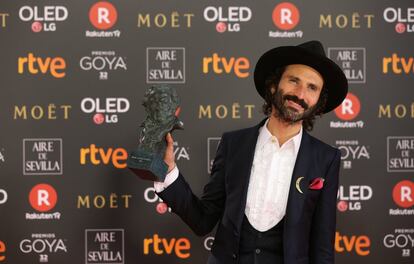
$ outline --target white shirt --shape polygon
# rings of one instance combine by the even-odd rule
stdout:
[[[280,146],[277,138],[273,136],[267,128],[268,121],[260,128],[252,166],[248,189],[245,213],[251,225],[256,229],[261,232],[269,230],[278,223],[285,215],[291,179],[294,166],[300,145],[303,131],[301,126],[299,133]],[[178,178],[179,174],[178,168],[176,166],[166,177],[164,182],[154,182],[154,187],[157,192],[161,192],[171,184]]]

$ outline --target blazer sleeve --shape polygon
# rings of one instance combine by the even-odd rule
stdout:
[[[313,217],[311,227],[310,252],[310,264],[333,264],[335,255],[334,245],[336,228],[336,207],[339,177],[340,161],[341,154],[337,149],[327,171],[325,178],[325,185],[320,195]]]
[[[225,165],[227,146],[226,134],[223,134],[222,138],[218,147],[211,171],[209,182],[204,186],[201,198],[197,197],[192,191],[189,185],[185,180],[182,174],[180,173],[177,179],[169,186],[161,192],[157,193],[160,198],[192,229],[196,235],[203,236],[211,232],[214,227],[223,213],[226,196],[225,191]]]

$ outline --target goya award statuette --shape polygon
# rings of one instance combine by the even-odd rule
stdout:
[[[139,143],[137,149],[129,153],[127,161],[127,167],[133,171],[138,176],[143,179],[153,181],[164,181],[166,175],[168,170],[168,166],[164,161],[164,154],[167,146],[165,138],[167,134],[175,129],[183,129],[183,124],[178,118],[180,107],[179,98],[176,90],[172,87],[164,85],[153,86],[148,89],[145,94],[143,104],[147,115],[144,121],[141,125],[141,131],[139,137]]]

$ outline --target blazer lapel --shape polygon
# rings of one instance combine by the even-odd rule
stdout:
[[[303,131],[301,142],[297,158],[295,164],[292,176],[291,181],[286,212],[285,219],[287,225],[295,225],[300,218],[303,206],[308,190],[307,184],[311,176],[310,166],[312,154],[311,151],[311,144],[310,137],[306,131]],[[303,193],[300,193],[295,185],[298,185],[300,189]]]

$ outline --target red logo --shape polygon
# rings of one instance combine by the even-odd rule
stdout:
[[[272,14],[272,18],[275,25],[277,27],[282,30],[290,30],[294,28],[298,24],[300,19],[300,15],[299,11],[296,6],[291,3],[287,2],[285,2],[278,4],[274,9]]]
[[[414,182],[412,182],[408,180],[403,180],[405,181],[401,181],[398,183],[396,185],[393,189],[393,199],[396,204],[401,207],[406,208],[412,207],[414,204]]]
[[[116,23],[117,19],[117,11],[113,5],[111,3],[107,2],[96,2],[90,9],[89,14],[89,18],[92,25],[98,29],[102,30],[106,30],[110,28]]]
[[[29,197],[29,201],[32,207],[36,210],[40,212],[46,212],[54,208],[57,202],[57,194],[55,190],[51,185],[45,184],[39,184],[35,186],[34,186],[30,192]]]
[[[222,33],[226,31],[227,27],[227,25],[223,22],[219,22],[216,24],[216,28],[217,32]]]
[[[352,93],[348,93],[346,97],[339,107],[337,107],[334,112],[335,112],[336,116],[341,119],[346,121],[354,119],[359,113],[360,111],[360,107],[361,107],[359,99],[353,94]]]
[[[103,123],[105,118],[104,119],[104,115],[100,113],[98,113],[94,115],[93,118],[94,123],[99,125]]]
[[[348,208],[348,203],[345,201],[339,201],[337,205],[338,210],[341,212],[345,212]]]
[[[33,32],[37,32],[36,33],[41,31],[43,26],[42,25],[40,22],[36,21],[37,22],[33,22],[31,27]]]
[[[163,214],[167,212],[168,208],[167,204],[163,202],[160,202],[156,207],[157,212],[161,214]]]
[[[402,34],[400,33],[404,33],[406,30],[406,26],[402,23],[397,23],[395,27],[396,32]]]

